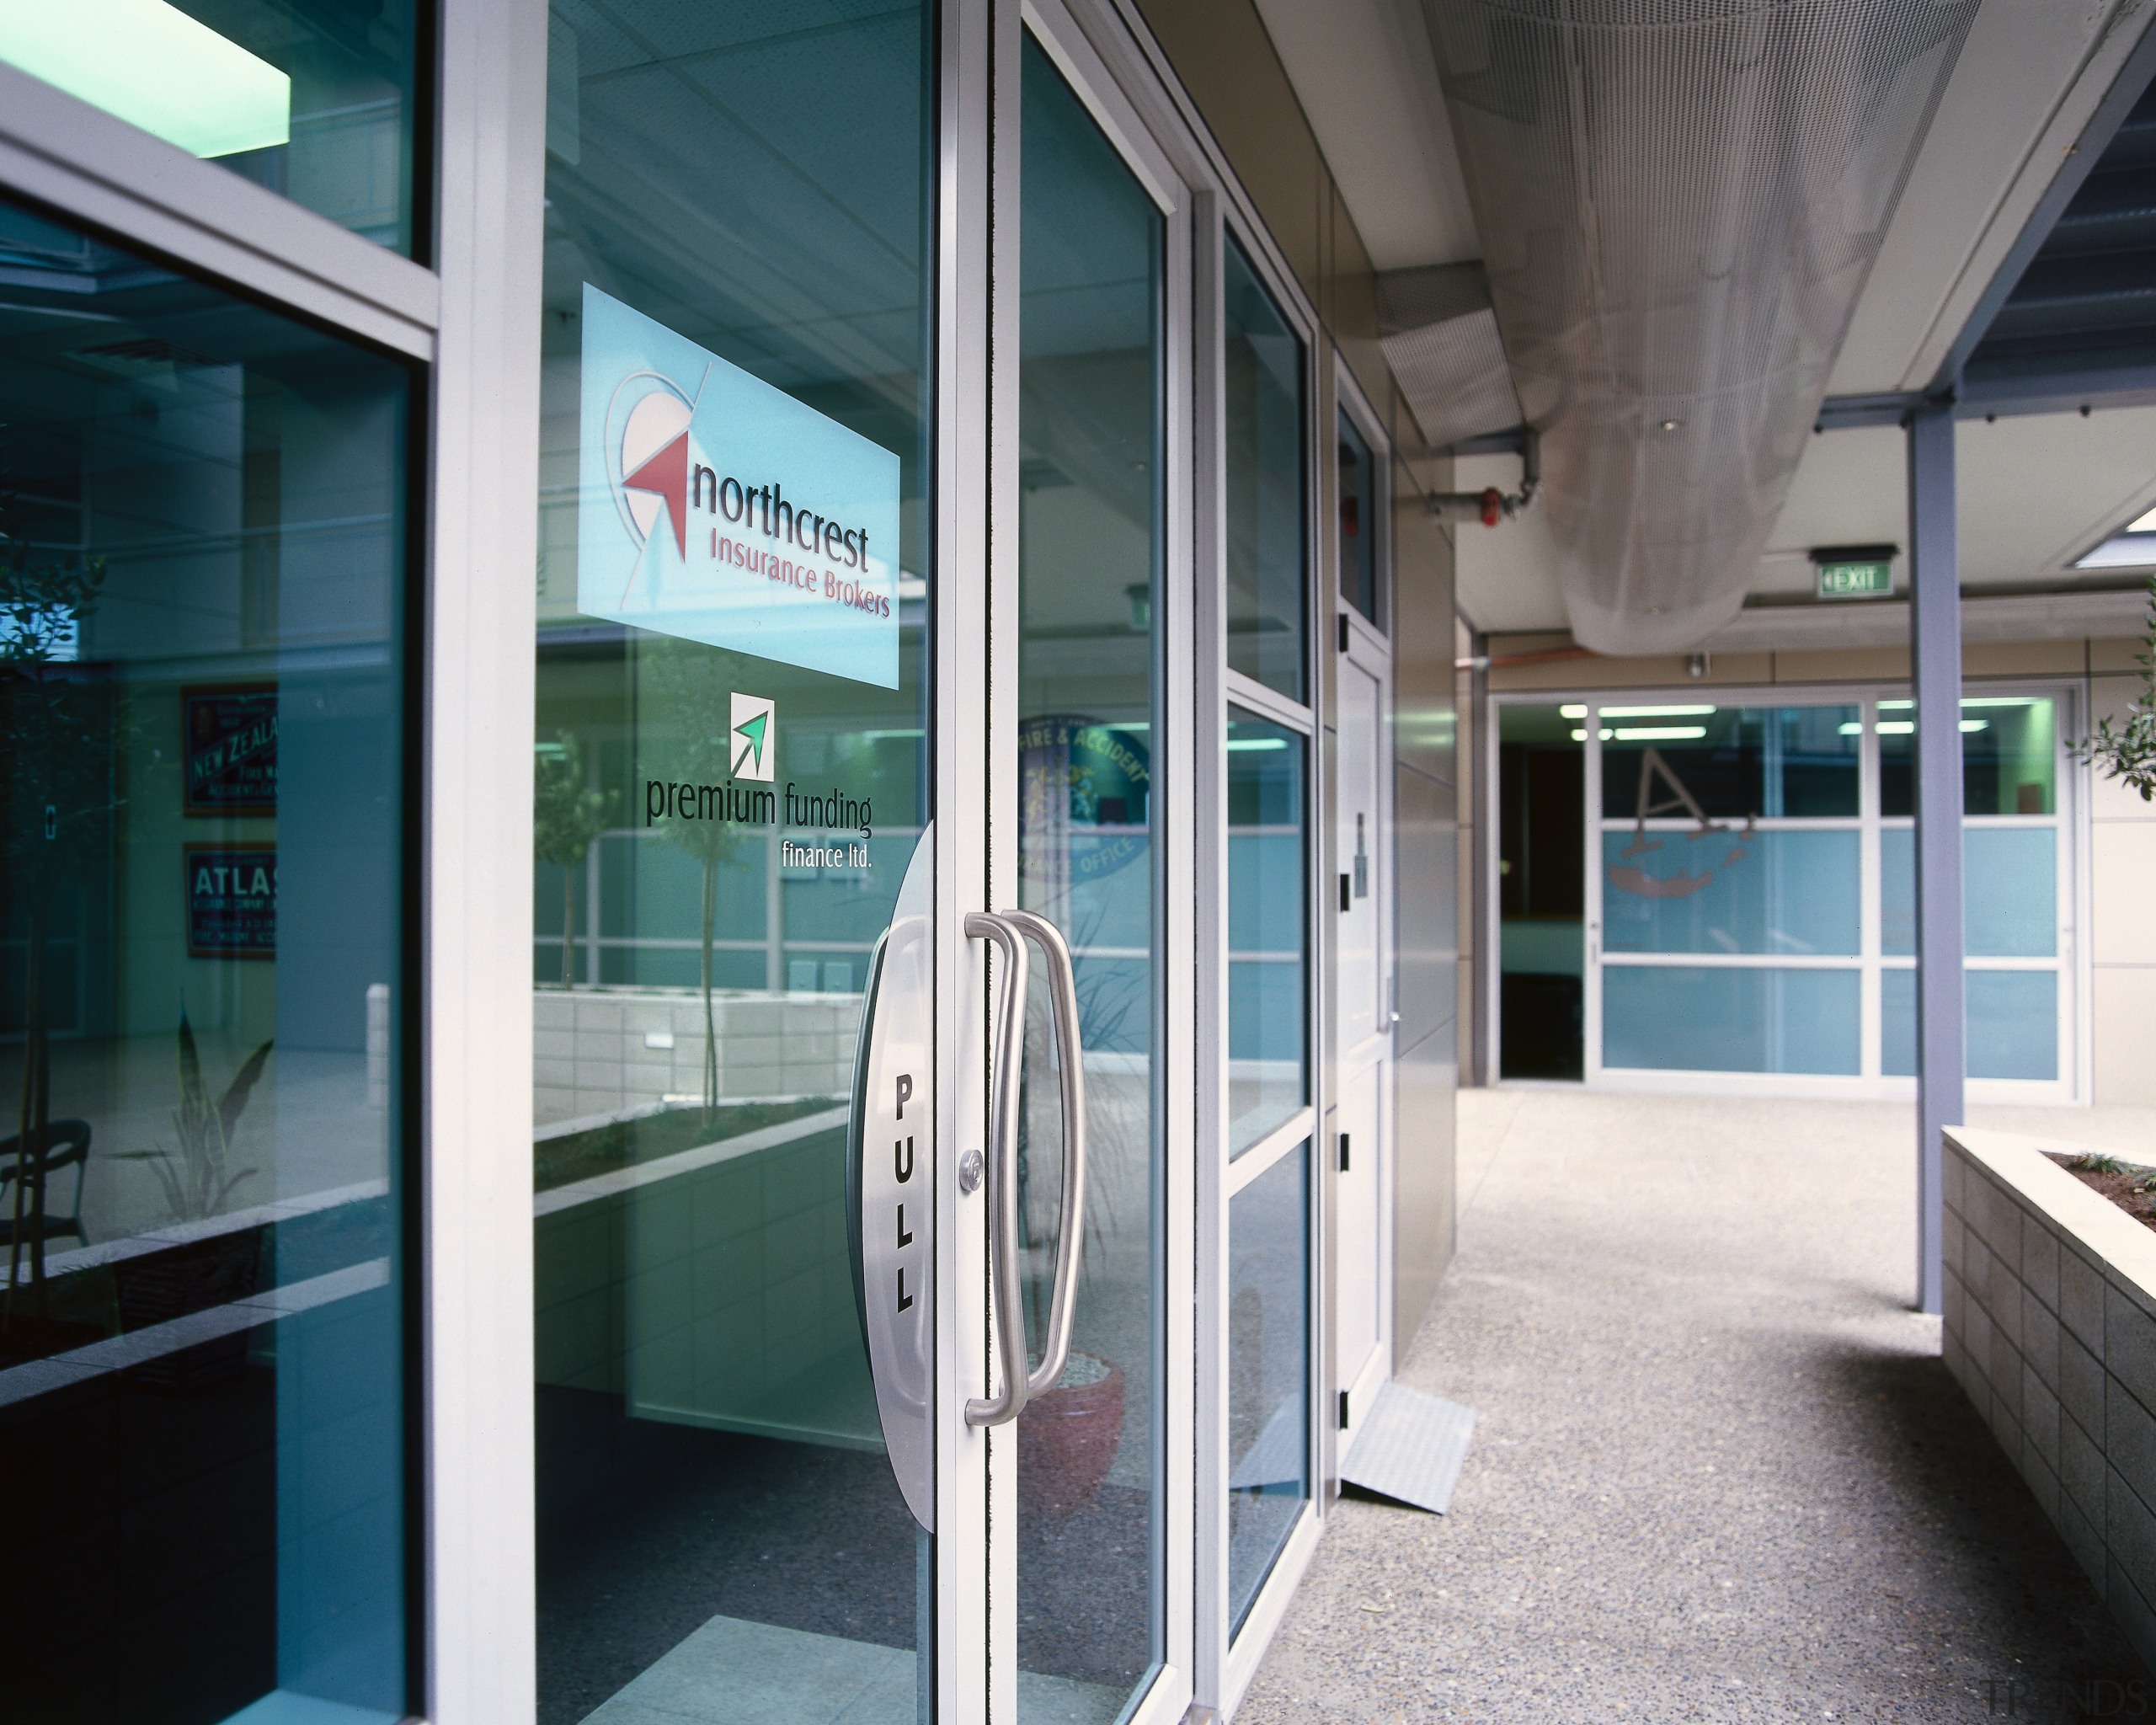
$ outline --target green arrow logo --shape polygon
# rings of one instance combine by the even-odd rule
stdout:
[[[763,752],[765,734],[770,715],[767,711],[758,713],[735,727],[735,734],[746,739],[746,746],[735,753],[734,767],[738,771],[744,760],[760,761]]]

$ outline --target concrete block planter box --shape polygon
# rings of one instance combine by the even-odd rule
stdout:
[[[2045,1150],[2079,1155],[2089,1149],[1991,1131],[1950,1128],[1944,1161],[1944,1359],[2145,1661],[2156,1667],[2156,1235],[2047,1158]]]

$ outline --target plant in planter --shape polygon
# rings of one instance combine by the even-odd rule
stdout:
[[[1105,1481],[1119,1445],[1123,1423],[1125,1384],[1122,1370],[1111,1361],[1075,1349],[1055,1386],[1029,1400],[1017,1423],[1019,1443],[1019,1493],[1022,1509],[1029,1516],[1063,1519],[1090,1507]]]
[[[2142,667],[2143,689],[2121,718],[2105,717],[2090,736],[2068,746],[2075,760],[2097,766],[2106,777],[2118,779],[2147,801],[2156,801],[2156,577],[2151,577],[2148,629],[2137,661]]]
[[[180,1105],[173,1116],[178,1143],[177,1151],[159,1147],[131,1154],[127,1159],[146,1162],[158,1179],[173,1219],[182,1221],[201,1220],[221,1214],[237,1186],[257,1172],[253,1168],[229,1171],[231,1137],[270,1057],[274,1042],[266,1039],[242,1065],[213,1106],[209,1100],[202,1076],[200,1055],[184,1008],[178,1031]]]
[[[193,1032],[183,1009],[178,1035],[180,1104],[173,1115],[178,1147],[131,1153],[128,1159],[146,1162],[157,1178],[172,1217],[179,1221],[205,1221],[223,1214],[236,1190],[258,1171],[230,1168],[232,1135],[273,1049],[267,1039],[247,1059],[213,1103],[208,1096]],[[267,1227],[249,1225],[115,1262],[113,1271],[123,1329],[137,1330],[246,1297],[258,1291]],[[135,1368],[137,1380],[152,1387],[184,1392],[230,1380],[243,1367],[251,1338],[243,1329]]]

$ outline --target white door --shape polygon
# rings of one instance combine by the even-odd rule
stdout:
[[[1337,663],[1336,790],[1337,1099],[1331,1153],[1335,1169],[1334,1345],[1344,1447],[1390,1369],[1387,1348],[1389,1245],[1380,1223],[1388,1145],[1385,1140],[1392,1024],[1387,969],[1390,836],[1390,799],[1385,773],[1385,644],[1357,617],[1344,612],[1347,647]]]

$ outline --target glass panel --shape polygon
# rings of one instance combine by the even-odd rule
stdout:
[[[1500,1056],[1503,1076],[1578,1080],[1583,1072],[1585,807],[1582,729],[1558,706],[1507,705],[1498,708],[1501,952]]]
[[[1888,1076],[1913,1076],[1916,1071],[1916,969],[1884,969],[1881,973],[1881,1072]]]
[[[67,4],[0,7],[0,59],[200,158],[211,160],[365,237],[404,254],[413,251],[414,90],[418,40],[413,0],[67,0]],[[572,83],[566,118],[573,150],[575,109]]]
[[[1228,664],[1235,670],[1298,702],[1305,699],[1305,547],[1303,421],[1304,345],[1258,280],[1240,247],[1230,238],[1224,247],[1225,514]]]
[[[928,822],[926,587],[929,16],[906,5],[808,19],[750,3],[560,0],[552,13],[537,663],[535,980],[538,1718],[830,1719],[846,1696],[873,1717],[915,1720],[924,1706],[926,1538],[894,1479],[869,1372],[850,1234],[847,1147],[867,964]]]
[[[1281,1157],[1230,1200],[1229,1413],[1228,1464],[1229,1589],[1231,1632],[1240,1626],[1310,1494],[1308,1460],[1309,1407],[1308,1149],[1307,1142]]]
[[[2056,703],[2048,697],[1978,696],[1962,700],[1964,813],[1971,816],[2052,814],[2056,812]],[[1906,698],[1881,701],[1878,708],[1881,813],[1890,817],[1913,814],[1914,703]]]
[[[2052,971],[2002,971],[1969,969],[1965,975],[1968,1075],[1972,1077],[2053,1080],[2057,1076],[2057,974]],[[1882,1072],[1889,1076],[1913,1076],[1916,1071],[1916,969],[1899,969],[1882,972]]]
[[[1031,37],[1023,47],[1022,210],[1019,898],[1064,930],[1074,953],[1086,1068],[1091,1165],[1070,1366],[1059,1385],[1032,1400],[1019,1421],[1018,1691],[1021,1717],[1063,1722],[1113,1720],[1161,1655],[1161,1498],[1158,1118],[1152,1062],[1157,995],[1151,762],[1161,528],[1161,303],[1162,225],[1157,209]],[[1043,979],[1037,973],[1028,1030],[1022,1193],[1029,1249],[1028,1332],[1042,1335],[1059,1210],[1060,1129]]]
[[[1604,1065],[1670,1070],[1854,1074],[1860,1071],[1859,973],[1854,969],[1803,969],[1613,965],[1604,969]]]
[[[1305,936],[1306,909],[1305,776],[1306,744],[1299,733],[1231,710],[1226,747],[1229,832],[1229,1134],[1231,1155],[1247,1147],[1291,1116],[1307,1099]]]
[[[1704,701],[1614,704],[1597,709],[1603,749],[1604,815],[1607,819],[1707,817],[1715,819],[1854,817],[1858,812],[1859,709],[1854,707],[1728,708]],[[1566,713],[1583,727],[1587,708],[1576,704]]]
[[[1345,412],[1339,414],[1337,440],[1338,489],[1337,553],[1341,596],[1374,624],[1380,624],[1377,549],[1379,497],[1377,473],[1370,447]]]
[[[1971,969],[1966,974],[1968,1074],[1971,1077],[2052,1081],[2057,1077],[2057,975],[2051,970],[2014,971]]]
[[[1605,949],[1613,952],[1772,953],[1854,956],[1860,947],[1860,834],[1853,830],[1753,830],[1661,827],[1604,833]]]
[[[0,1306],[0,1447],[13,1479],[0,1653],[8,1719],[193,1725],[234,1717],[394,1721],[418,1706],[407,1685],[403,1040],[405,435],[413,382],[403,366],[11,207],[0,211],[12,256],[0,339],[0,1044],[8,1077],[0,1143],[0,1228],[10,1267]]]
[[[2057,870],[2058,837],[2055,827],[2004,827],[1974,825],[1964,826],[1963,838],[1966,951],[1969,958],[2054,956],[2057,940]],[[1914,833],[1908,827],[1889,827],[1881,830],[1882,951],[1890,957],[1915,953]]]

